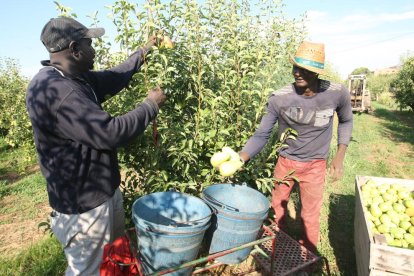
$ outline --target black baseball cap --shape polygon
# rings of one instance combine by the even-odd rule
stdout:
[[[102,28],[88,28],[83,25],[74,19],[67,17],[51,18],[47,24],[44,27],[41,33],[41,40],[44,45],[49,52],[52,53],[60,51],[66,49],[72,41],[77,41],[83,38],[97,38],[102,36],[106,31]]]

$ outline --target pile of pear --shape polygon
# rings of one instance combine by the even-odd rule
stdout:
[[[366,216],[368,218],[371,231],[375,234],[380,234],[384,235],[388,245],[403,248],[414,249],[414,193],[408,187],[398,183],[391,184],[387,183],[383,183],[373,179],[368,179],[365,184],[361,186],[362,200]]]

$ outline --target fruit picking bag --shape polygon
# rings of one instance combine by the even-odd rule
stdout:
[[[129,239],[125,236],[121,236],[115,240],[112,244],[105,244],[103,258],[100,269],[100,276],[126,276],[141,275],[140,270],[139,264],[137,260],[133,255],[131,251],[130,246]]]

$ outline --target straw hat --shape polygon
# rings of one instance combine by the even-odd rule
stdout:
[[[291,57],[291,63],[296,66],[307,70],[313,72],[324,75],[326,75],[324,68],[325,64],[325,55],[324,44],[320,43],[315,43],[304,41],[299,47],[295,55],[296,56]]]

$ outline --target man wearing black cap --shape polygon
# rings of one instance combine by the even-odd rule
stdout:
[[[147,98],[134,109],[121,116],[113,117],[102,109],[101,104],[110,97],[115,95],[127,86],[132,77],[140,68],[143,63],[145,55],[155,43],[155,37],[151,37],[145,47],[136,51],[125,61],[116,67],[102,71],[92,71],[96,52],[92,46],[92,38],[100,37],[105,33],[103,28],[88,28],[71,18],[60,17],[51,20],[44,26],[40,39],[50,54],[50,60],[41,62],[44,66],[32,80],[28,86],[26,102],[33,129],[35,143],[42,173],[46,179],[49,202],[53,209],[50,220],[53,233],[63,246],[68,263],[66,275],[99,275],[99,268],[102,258],[104,245],[111,242],[124,233],[124,212],[122,198],[119,188],[120,178],[116,148],[131,141],[143,132],[148,125],[156,116],[166,98],[161,88],[155,88],[148,92]]]

